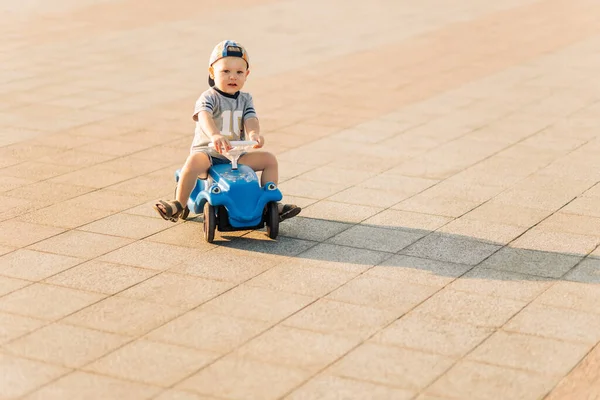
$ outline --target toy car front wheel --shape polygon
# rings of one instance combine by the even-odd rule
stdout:
[[[275,240],[278,235],[279,231],[279,217],[278,206],[276,202],[271,202],[267,204],[266,211],[266,229],[268,237]]]
[[[203,223],[204,235],[205,240],[209,243],[212,243],[214,240],[216,224],[216,216],[214,207],[207,202],[206,202],[204,206],[203,213],[204,219]]]

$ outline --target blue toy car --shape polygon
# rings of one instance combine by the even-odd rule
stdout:
[[[233,148],[225,155],[231,160],[231,164],[214,165],[209,170],[207,179],[198,179],[188,201],[187,207],[180,218],[186,219],[191,211],[197,214],[203,214],[204,219],[203,226],[205,240],[211,244],[214,240],[215,232],[217,228],[220,232],[260,229],[266,226],[267,234],[271,239],[275,239],[279,231],[279,214],[277,204],[283,197],[275,183],[269,182],[261,187],[256,173],[250,167],[236,162],[243,152],[256,143],[252,141],[233,141],[229,143]],[[180,169],[174,174],[177,182],[180,176]]]

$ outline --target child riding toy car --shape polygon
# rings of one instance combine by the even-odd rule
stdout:
[[[180,218],[186,219],[191,211],[197,214],[203,214],[204,221],[203,225],[204,237],[207,242],[213,243],[216,229],[222,232],[261,229],[266,226],[267,234],[272,240],[277,237],[279,230],[279,215],[277,202],[283,198],[282,194],[273,182],[268,182],[261,187],[256,173],[249,166],[237,163],[239,157],[249,148],[258,143],[254,141],[230,141],[232,147],[226,155],[230,160],[232,164],[225,164],[213,165],[209,170],[207,179],[198,179],[187,203],[187,207]],[[179,181],[180,169],[175,172],[176,181]]]

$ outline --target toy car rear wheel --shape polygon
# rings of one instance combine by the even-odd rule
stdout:
[[[267,235],[272,239],[276,239],[278,235],[279,231],[279,215],[278,206],[276,202],[271,202],[267,204],[266,211],[266,227]]]
[[[204,238],[208,243],[212,243],[214,240],[216,224],[216,216],[214,207],[207,202],[206,202],[204,206],[203,213],[204,217],[203,218],[203,222]]]

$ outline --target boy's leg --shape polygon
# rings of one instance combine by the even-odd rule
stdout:
[[[278,185],[278,163],[276,157],[269,152],[257,151],[250,153],[246,153],[239,158],[239,162],[250,167],[255,171],[262,171],[261,182],[261,186],[268,182],[273,182]]]
[[[255,171],[262,171],[261,180],[261,186],[268,182],[273,182],[278,185],[278,165],[276,157],[272,154],[268,152],[256,151],[258,152],[247,153],[240,157],[239,162],[250,167]],[[280,221],[291,218],[299,214],[302,208],[292,204],[283,204],[279,203],[278,206],[280,218]]]
[[[210,159],[206,153],[191,153],[188,157],[184,165],[181,170],[176,192],[176,201],[161,201],[153,206],[164,219],[170,220],[174,222],[178,219],[181,213],[185,208],[190,195],[196,183],[198,177],[205,178],[211,165]]]

